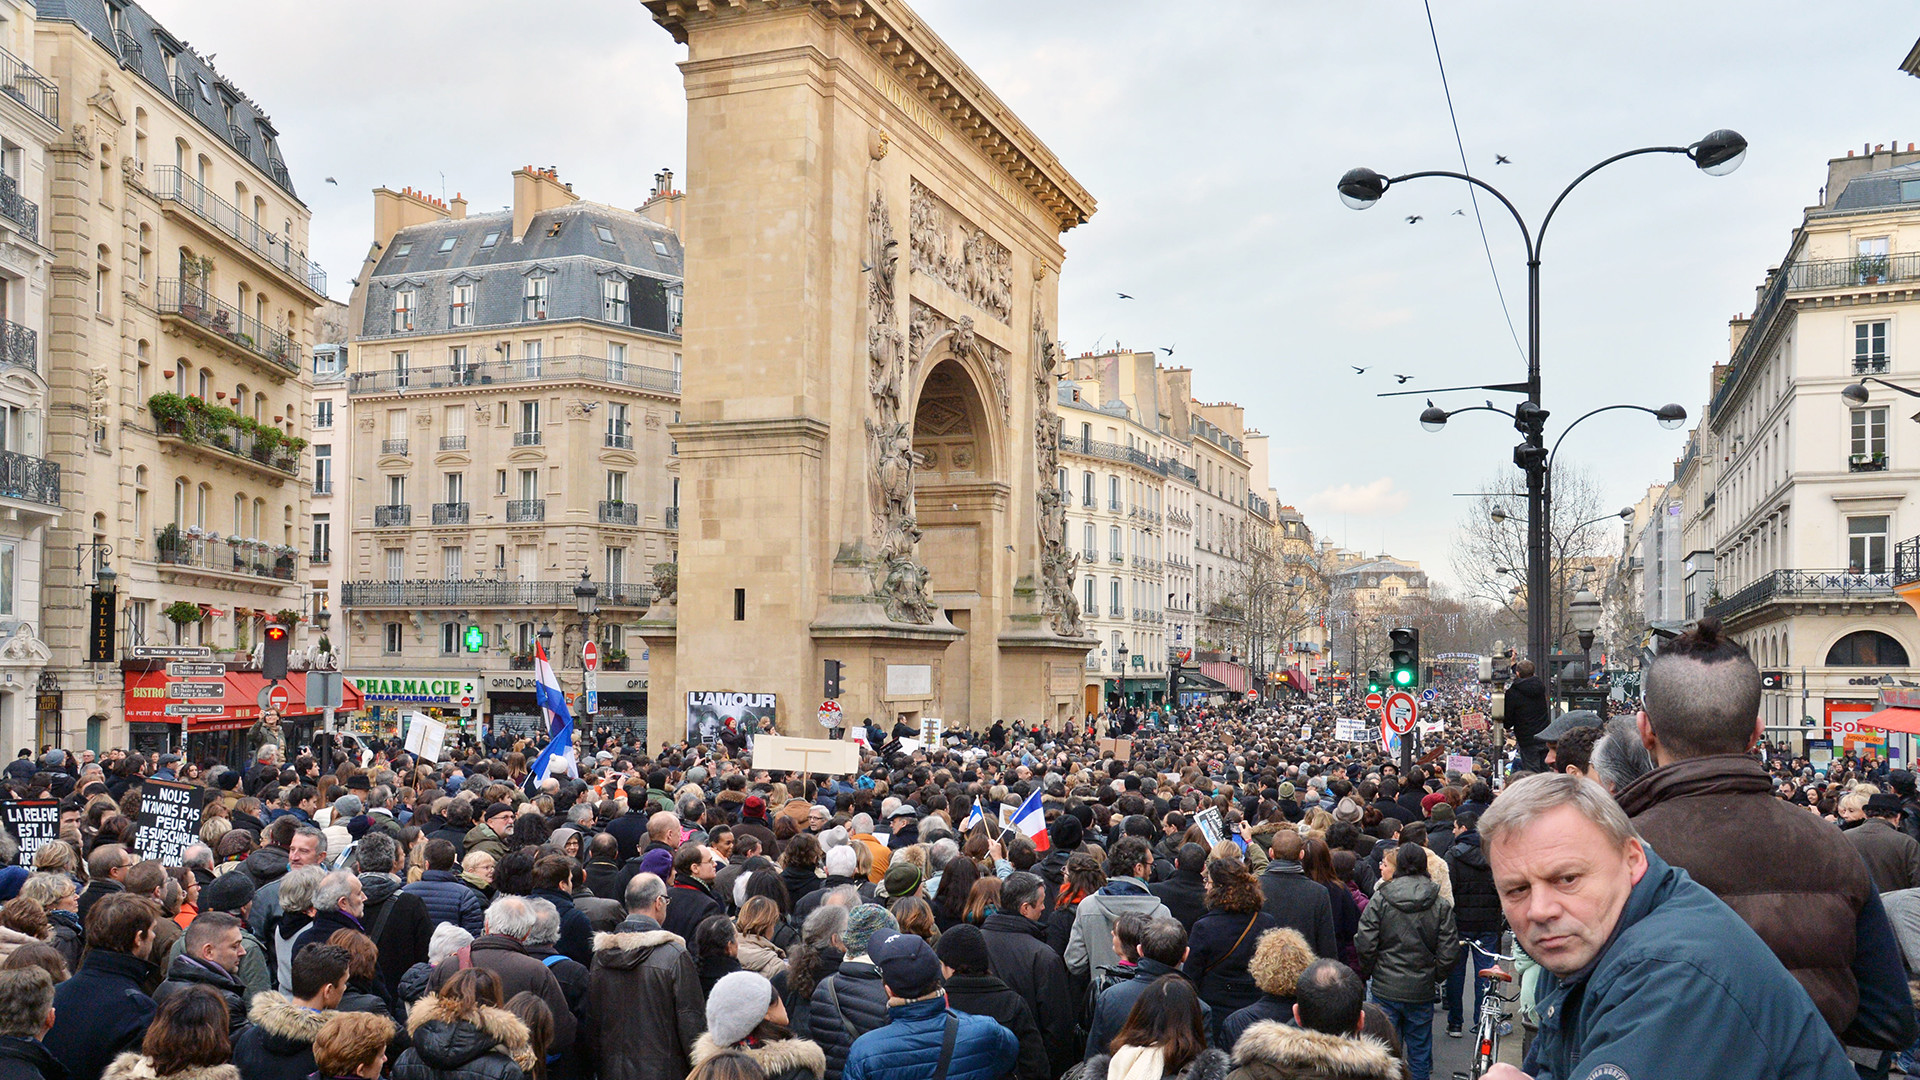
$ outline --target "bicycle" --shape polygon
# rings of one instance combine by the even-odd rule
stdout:
[[[1480,953],[1494,961],[1496,966],[1480,969],[1476,973],[1477,977],[1486,979],[1490,982],[1478,1016],[1475,1051],[1470,1072],[1454,1072],[1454,1080],[1480,1080],[1497,1060],[1502,1028],[1509,1028],[1510,1007],[1518,1002],[1520,996],[1518,988],[1507,994],[1500,993],[1500,983],[1512,984],[1515,977],[1498,963],[1514,963],[1517,958],[1484,949],[1474,942],[1468,941],[1463,944],[1474,953]]]

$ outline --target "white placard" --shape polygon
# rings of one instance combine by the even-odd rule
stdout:
[[[859,750],[856,744],[846,740],[812,739],[759,734],[754,740],[751,762],[754,769],[776,769],[819,775],[826,775],[857,772],[859,767]]]
[[[921,719],[920,738],[923,744],[930,747],[935,747],[939,746],[944,735],[944,720],[940,718],[926,718]]]
[[[421,760],[437,762],[443,751],[446,733],[446,724],[417,711],[402,715],[407,729],[405,749]]]
[[[893,665],[887,665],[887,698],[922,698],[931,696],[931,665]]]
[[[1220,810],[1216,807],[1208,807],[1196,813],[1194,821],[1201,829],[1208,842],[1209,847],[1216,845],[1227,838],[1223,819]]]
[[[1337,741],[1348,742],[1367,742],[1372,737],[1369,729],[1371,725],[1359,719],[1337,718],[1335,722],[1335,737]]]

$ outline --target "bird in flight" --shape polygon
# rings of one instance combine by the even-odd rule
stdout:
[[[335,178],[331,177],[325,178],[325,183],[331,184],[337,186],[338,186],[338,182]]]
[[[1510,159],[1504,155],[1496,154],[1496,165],[1502,165],[1511,164]]]
[[[1128,300],[1134,299],[1134,297],[1123,292],[1117,292],[1116,294],[1119,299]]]
[[[1174,347],[1159,347],[1161,352],[1162,351],[1170,357],[1174,354]]]
[[[1364,374],[1369,368],[1357,366],[1350,365],[1357,374]]]
[[[1414,224],[1419,222],[1424,219],[1422,215],[1408,215],[1405,220],[1409,224]]]
[[[1416,376],[1410,375],[1394,374],[1394,378],[1396,378],[1398,384],[1403,385]]]
[[[1457,209],[1453,211],[1451,216],[1464,216],[1464,209]]]

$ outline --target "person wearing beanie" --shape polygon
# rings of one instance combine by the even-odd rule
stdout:
[[[884,907],[863,903],[850,913],[844,935],[845,957],[838,971],[816,985],[811,999],[807,1034],[821,1046],[828,1066],[824,1080],[840,1080],[851,1046],[859,1037],[888,1023],[887,994],[880,969],[867,954],[871,941],[899,931],[898,923]]]
[[[943,986],[942,964],[928,943],[908,932],[874,938],[868,951],[882,973],[888,997],[886,1025],[859,1036],[847,1057],[843,1075],[846,1080],[919,1080],[940,1074],[942,1059],[946,1058],[945,1080],[997,1080],[1013,1071],[1020,1056],[1016,1034],[989,1017],[949,1009]],[[945,1049],[948,1036],[953,1037],[950,1057]]]
[[[823,1080],[827,1059],[817,1043],[791,1033],[784,1003],[770,981],[754,971],[737,971],[719,979],[706,1001],[707,1030],[696,1042],[689,1059],[696,1070],[723,1051],[737,1050],[753,1061],[769,1080]]]
[[[881,889],[885,900],[890,901],[918,895],[922,881],[920,869],[912,863],[902,860],[891,867],[883,879]]]
[[[1084,838],[1085,824],[1078,816],[1063,814],[1047,826],[1049,850],[1039,863],[1032,866],[1032,871],[1040,876],[1046,885],[1045,895],[1046,909],[1051,912],[1055,899],[1065,882],[1067,863],[1080,847]]]
[[[934,949],[942,966],[950,1009],[991,1018],[1016,1035],[1020,1052],[1015,1070],[1016,1080],[1052,1080],[1047,1051],[1030,1005],[990,970],[990,955],[980,928],[962,923],[942,934]]]

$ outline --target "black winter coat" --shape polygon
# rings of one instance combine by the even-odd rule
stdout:
[[[547,900],[554,905],[560,917],[561,933],[554,950],[583,966],[591,962],[593,928],[586,914],[575,905],[571,896],[562,890],[536,889],[529,894],[529,898]]]
[[[39,1041],[0,1035],[0,1080],[67,1080],[68,1075],[65,1067],[55,1060]]]
[[[1045,1045],[1029,1004],[995,975],[963,975],[957,973],[946,980],[947,1001],[951,1010],[990,1017],[1015,1034],[1019,1040],[1020,1052],[1015,1074],[1018,1080],[1051,1080],[1053,1075]]]
[[[42,1040],[47,1050],[66,1066],[71,1080],[98,1080],[105,1068],[118,1053],[138,1047],[155,1012],[154,1001],[141,989],[156,972],[152,964],[129,954],[94,949],[86,955],[75,974],[55,988],[56,1023]]]
[[[1080,1058],[1076,1030],[1076,998],[1062,954],[1048,944],[1042,935],[1042,925],[1012,912],[997,912],[980,926],[989,956],[990,971],[1030,1005],[1047,1048],[1050,1067],[1056,1076]]]
[[[680,938],[659,928],[649,919],[628,919],[616,933],[596,935],[586,1012],[594,1021],[585,1032],[589,1061],[601,1080],[682,1080],[689,1070],[688,1057],[705,1026],[704,1001],[695,965]]]
[[[325,1022],[335,1014],[331,1011],[316,1011],[295,1004],[278,991],[256,995],[248,1016],[251,1024],[233,1043],[232,1062],[246,1080],[307,1080],[317,1069],[312,1052],[312,1042]]]
[[[1297,863],[1285,863],[1275,859],[1259,877],[1265,900],[1264,910],[1282,926],[1298,930],[1319,958],[1338,959],[1338,952],[1330,894],[1324,885],[1306,876]]]
[[[225,971],[185,955],[176,955],[167,970],[167,977],[154,992],[153,997],[156,1008],[170,996],[194,985],[205,986],[220,994],[229,1011],[230,1025],[229,1037],[238,1035],[247,1025],[246,987]]]
[[[1206,912],[1205,897],[1205,882],[1199,873],[1176,869],[1168,879],[1148,886],[1150,892],[1161,899],[1175,919],[1190,932]]]
[[[1497,889],[1494,884],[1488,859],[1478,831],[1468,831],[1457,837],[1446,858],[1453,895],[1455,918],[1459,934],[1464,938],[1498,933],[1504,928],[1504,916]]]
[[[812,997],[809,1018],[810,1037],[824,1050],[827,1065],[826,1080],[839,1080],[853,1042],[860,1036],[888,1024],[887,995],[879,968],[870,962],[863,960],[843,963],[837,973],[817,986]]]
[[[393,1080],[533,1080],[537,1065],[524,1023],[503,1009],[483,1007],[470,1017],[458,1017],[451,1005],[430,994],[415,1005],[408,1015],[408,1028],[414,1045],[399,1057],[393,1068]]]
[[[377,926],[378,972],[388,991],[397,991],[399,980],[412,965],[426,960],[434,923],[423,899],[404,892],[402,880],[394,875],[368,873],[359,876],[366,897],[362,921],[370,938]]]
[[[714,897],[705,883],[685,875],[676,875],[667,891],[668,903],[665,916],[661,921],[662,928],[668,932],[677,935],[691,947],[698,927],[707,917],[726,912],[719,900]]]
[[[1232,1053],[1242,1033],[1254,1023],[1268,1020],[1277,1021],[1284,1024],[1293,1024],[1294,998],[1262,994],[1258,1000],[1226,1017],[1220,1024],[1220,1038],[1216,1045]]]
[[[1181,972],[1198,988],[1200,998],[1209,1006],[1216,1022],[1257,1000],[1261,993],[1248,969],[1259,937],[1279,924],[1263,910],[1246,915],[1212,910],[1198,922],[1189,936],[1187,957]]]

